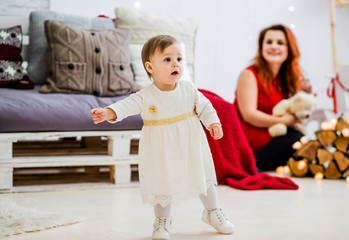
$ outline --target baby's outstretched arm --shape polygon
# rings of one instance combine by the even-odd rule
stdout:
[[[94,124],[97,124],[106,120],[115,120],[117,119],[117,115],[116,114],[112,109],[108,108],[94,108],[96,109],[92,109],[90,112],[92,116],[92,118],[94,122]]]
[[[223,132],[220,124],[216,123],[214,123],[209,126],[210,135],[216,140],[217,140],[223,137]]]

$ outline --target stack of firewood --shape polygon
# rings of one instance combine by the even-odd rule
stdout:
[[[317,139],[308,141],[303,138],[300,142],[296,142],[293,146],[296,150],[293,156],[289,160],[287,166],[277,168],[276,172],[284,174],[289,172],[294,176],[300,177],[307,176],[312,176],[316,179],[320,179],[324,178],[335,179],[345,178],[349,183],[349,123],[343,115],[336,120],[335,119],[330,122],[323,123],[320,130],[315,133]]]

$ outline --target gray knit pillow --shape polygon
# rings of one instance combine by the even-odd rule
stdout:
[[[63,21],[78,27],[85,28],[98,29],[102,29],[115,28],[115,25],[111,19],[101,18],[91,18],[61,13],[53,11],[45,10],[38,10],[30,13],[29,22],[29,40],[30,38],[28,49],[28,74],[31,80],[36,84],[44,84],[46,80],[47,72],[46,65],[47,59],[46,57],[47,43],[44,30],[44,21],[49,19]]]
[[[39,91],[43,93],[50,93],[54,92],[63,93],[80,93],[93,94],[97,96],[113,96],[129,94],[141,89],[134,81],[134,77],[131,68],[128,47],[130,36],[130,30],[126,29],[106,29],[102,30],[92,29],[84,29],[73,26],[64,22],[52,20],[46,20],[44,24],[48,45],[48,72],[47,83]]]

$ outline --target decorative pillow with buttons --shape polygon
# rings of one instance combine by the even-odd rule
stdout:
[[[0,87],[6,87],[22,89],[30,89],[34,87],[34,84],[30,80],[26,74],[26,70],[22,66],[21,47],[22,49],[22,30],[20,25],[4,29],[0,29]]]
[[[135,83],[133,73],[131,69],[128,47],[130,36],[130,30],[126,29],[105,29],[101,30],[93,29],[85,29],[73,26],[64,22],[53,20],[46,20],[44,24],[45,28],[45,32],[48,44],[48,72],[47,83],[39,91],[43,93],[76,93],[93,94],[97,96],[114,96],[130,94],[139,90],[140,86]]]

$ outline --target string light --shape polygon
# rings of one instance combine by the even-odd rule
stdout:
[[[302,147],[302,143],[300,141],[296,141],[298,142],[295,142],[292,146],[293,149],[298,150]]]
[[[289,174],[290,173],[290,169],[289,166],[284,166],[284,170],[283,168],[285,174]]]
[[[300,171],[301,170],[306,166],[306,163],[303,161],[299,161],[297,167]]]
[[[295,9],[294,5],[290,4],[292,5],[289,5],[288,9],[290,13],[290,28],[294,30],[296,27],[296,25],[294,19],[294,15]]]
[[[331,119],[330,122],[331,125],[331,129],[335,129],[335,128],[337,124],[337,119]]]
[[[279,174],[283,174],[284,172],[284,167],[282,166],[280,166],[276,168],[276,173]]]
[[[327,122],[322,122],[321,125],[321,129],[323,130],[327,130],[331,129],[331,127],[329,123]]]
[[[287,165],[285,166],[280,166],[276,168],[276,173],[282,175],[286,175],[290,173],[290,169]]]
[[[349,129],[348,128],[344,128],[342,131],[342,135],[345,137],[349,137]]]
[[[319,172],[317,172],[314,176],[315,179],[318,180],[322,180],[324,176],[323,173]]]
[[[141,7],[141,3],[138,1],[137,0],[134,4],[135,9],[136,8],[140,8]]]
[[[304,137],[301,137],[300,141],[303,145],[307,143],[308,141],[306,137],[307,136],[302,136]]]

